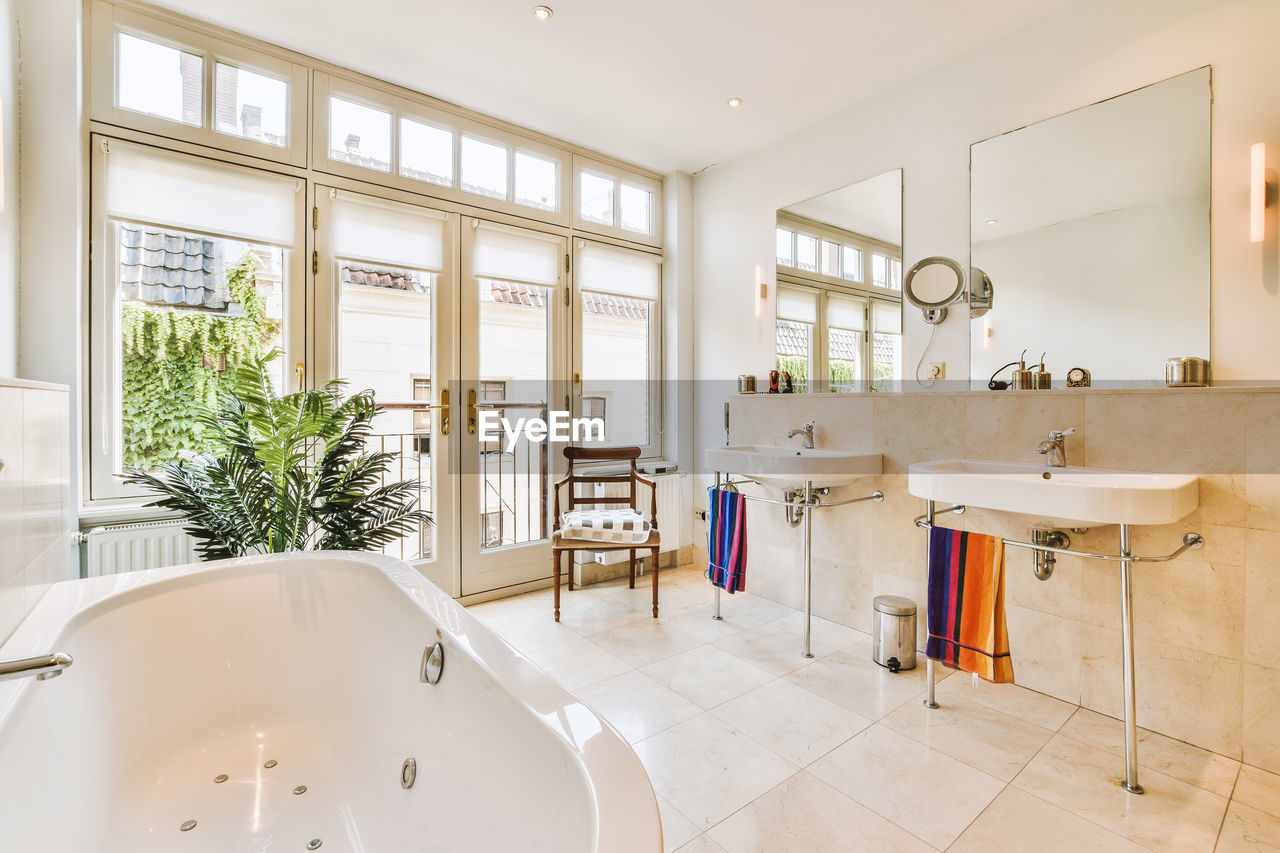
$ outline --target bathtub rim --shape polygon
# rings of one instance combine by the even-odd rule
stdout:
[[[257,555],[54,583],[0,648],[0,659],[21,658],[51,652],[67,635],[99,615],[170,589],[215,582],[218,573],[247,574],[266,565],[326,561],[349,569],[374,568],[419,608],[442,635],[447,649],[466,654],[526,712],[569,749],[587,781],[596,816],[595,850],[663,850],[660,816],[653,786],[635,751],[623,736],[607,721],[409,564],[385,555],[364,552],[328,551]],[[0,730],[8,725],[30,691],[59,683],[21,679],[0,683]],[[598,723],[597,730],[579,738],[563,721],[581,719],[584,713]],[[63,677],[74,677],[74,665]]]

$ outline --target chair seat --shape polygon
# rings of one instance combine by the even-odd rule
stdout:
[[[581,550],[594,550],[598,551],[639,549],[656,547],[660,546],[660,539],[659,530],[651,529],[648,537],[645,541],[637,543],[623,543],[562,537],[561,531],[552,532],[551,543],[553,548]]]

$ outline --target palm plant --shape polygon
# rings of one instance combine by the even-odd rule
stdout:
[[[303,550],[377,550],[416,530],[420,524],[432,522],[430,514],[416,507],[419,484],[414,480],[382,484],[396,454],[364,451],[375,415],[380,411],[370,390],[343,399],[343,383],[334,380],[321,389],[278,396],[272,388],[267,364],[279,355],[275,350],[238,367],[228,387],[219,392],[216,407],[195,413],[206,451],[162,464],[155,473],[129,467],[123,479],[163,496],[150,504],[183,513],[203,559],[218,559],[249,554]]]

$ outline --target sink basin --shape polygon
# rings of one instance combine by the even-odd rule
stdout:
[[[1035,523],[1065,527],[1082,527],[1111,524],[1169,524],[1179,520],[1198,508],[1198,479],[1195,475],[1153,474],[1115,470],[1068,467],[1056,468],[1026,463],[990,462],[971,460],[947,460],[909,465],[907,490],[914,496],[946,503],[1010,512],[1033,517]]]
[[[844,486],[860,477],[878,475],[883,472],[883,454],[769,445],[737,445],[706,449],[706,464],[713,471],[744,476],[764,484],[783,489],[803,488],[806,481],[811,482],[814,489]]]

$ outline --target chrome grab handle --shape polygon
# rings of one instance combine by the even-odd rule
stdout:
[[[62,652],[56,652],[48,655],[30,658],[5,661],[0,661],[0,681],[25,677],[34,676],[39,680],[46,680],[61,675],[62,671],[73,664],[73,659],[69,654]]]

